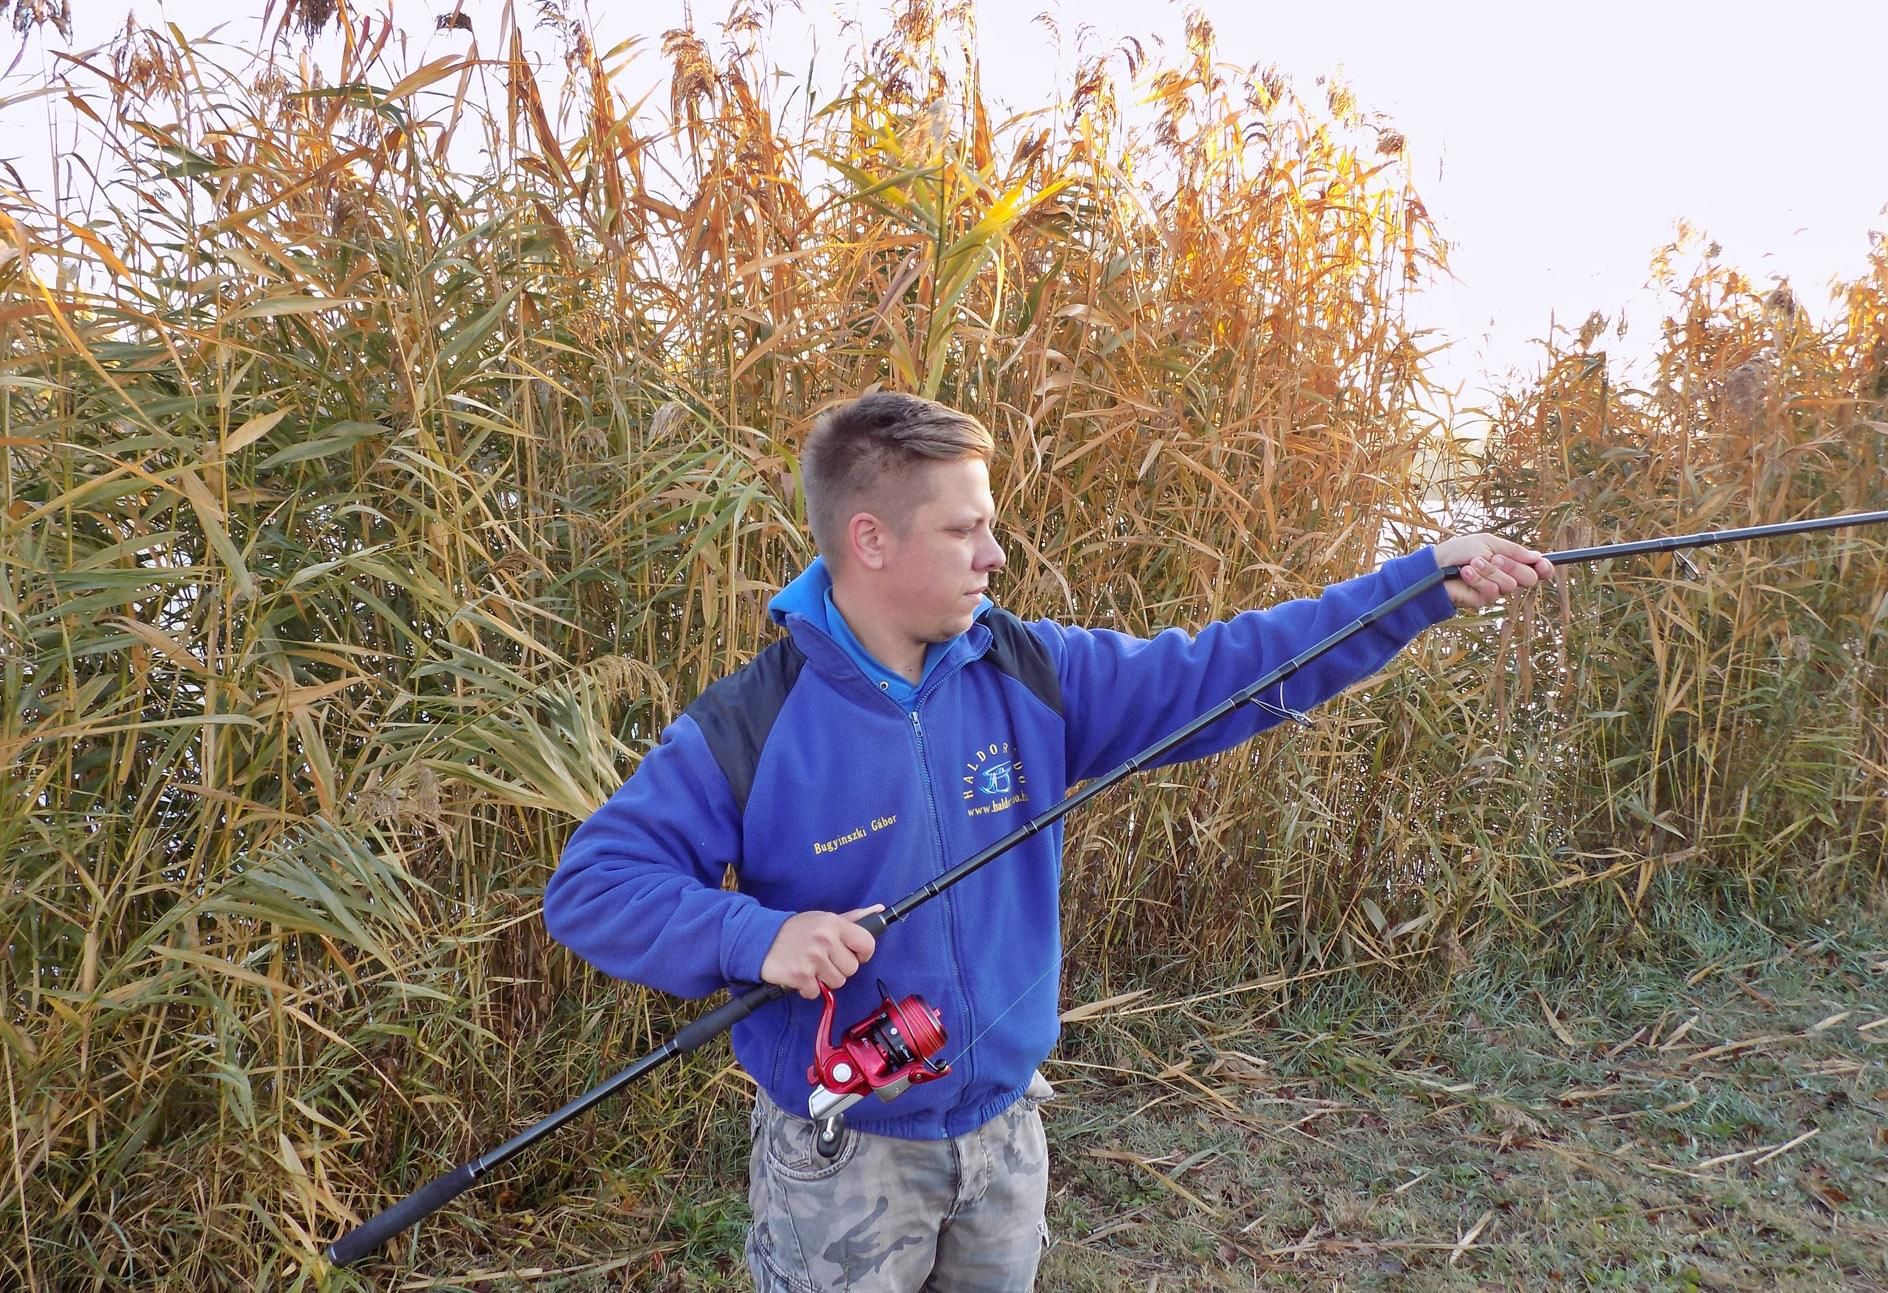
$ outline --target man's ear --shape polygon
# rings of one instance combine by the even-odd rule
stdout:
[[[863,511],[854,514],[847,523],[845,534],[849,557],[864,569],[875,570],[883,569],[887,559],[888,527],[872,513]]]

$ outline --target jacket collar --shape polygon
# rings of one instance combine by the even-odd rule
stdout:
[[[823,557],[818,557],[799,575],[769,601],[768,616],[790,634],[808,660],[821,674],[838,683],[853,678],[866,690],[877,693],[828,628],[826,607],[833,580]],[[947,645],[945,656],[932,672],[925,685],[969,661],[980,657],[989,649],[992,634],[980,621],[995,605],[987,596],[980,600],[970,629]]]

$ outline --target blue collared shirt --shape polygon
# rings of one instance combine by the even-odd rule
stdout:
[[[903,707],[909,707],[933,670],[949,649],[951,642],[927,644],[921,677],[915,684],[885,666],[869,653],[853,632],[835,602],[829,584],[823,598],[828,634],[878,688]]]

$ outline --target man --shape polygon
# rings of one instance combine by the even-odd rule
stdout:
[[[881,947],[855,920],[925,883],[1256,678],[1445,563],[1464,572],[1305,668],[1285,688],[1290,705],[1304,710],[1378,669],[1429,624],[1537,583],[1552,567],[1532,551],[1488,534],[1454,538],[1308,599],[1147,640],[1042,621],[1025,624],[988,600],[989,578],[1004,567],[987,472],[994,441],[975,419],[919,397],[877,392],[827,411],[808,435],[801,464],[808,516],[820,557],[770,603],[786,635],[697,698],[617,794],[574,833],[545,895],[545,921],[554,935],[604,972],[687,997],[761,980],[795,991],[733,1028],[734,1053],[759,1086],[752,1126],[750,1267],[760,1290],[1027,1290],[1045,1242],[1046,1148],[1037,1106],[1050,1091],[1036,1071],[1058,1034],[1060,825],[1038,834],[885,932]],[[880,995],[861,965],[873,959],[893,995],[920,994],[941,1011],[952,1073],[887,1101],[854,1104],[835,1155],[817,1154],[806,1108],[822,984],[835,990],[840,1029],[876,1010]],[[1185,742],[1168,763],[1234,747],[1274,720],[1252,707]],[[731,863],[739,891],[721,885]]]

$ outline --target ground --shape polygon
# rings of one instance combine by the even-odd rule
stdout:
[[[1447,1001],[1398,1022],[1333,1019],[1329,1005],[1278,1012],[1264,1032],[1199,1018],[1196,1041],[1179,1055],[1155,1049],[1173,1025],[1118,1018],[1100,1026],[1115,1035],[1070,1049],[1108,1057],[1065,1063],[1050,1127],[1057,1171],[1052,1219],[1058,1236],[1042,1278],[1045,1289],[1886,1289],[1888,1279],[1888,939],[1876,928],[1783,941],[1748,931],[1688,970],[1626,966],[1567,985],[1516,971],[1459,985]]]
[[[1658,935],[1659,955],[1611,954],[1577,977],[1553,977],[1523,954],[1464,966],[1452,982],[1416,993],[1340,973],[1292,995],[1267,987],[1186,997],[1155,991],[1099,1005],[1076,988],[1064,1044],[1046,1069],[1058,1092],[1044,1110],[1052,1149],[1051,1245],[1040,1278],[1043,1291],[1139,1290],[1888,1289],[1888,916],[1873,912],[1784,933],[1744,919],[1718,924],[1702,916]],[[743,1119],[732,1116],[670,1168],[613,1177],[602,1193],[586,1165],[572,1163],[566,1192],[530,1212],[495,1208],[487,1238],[512,1251],[613,1251],[612,1257],[409,1279],[397,1288],[741,1288]]]

